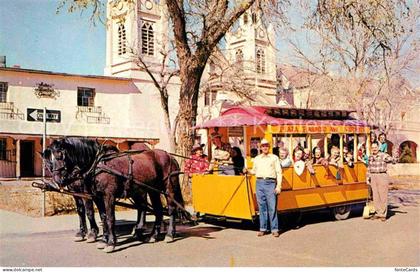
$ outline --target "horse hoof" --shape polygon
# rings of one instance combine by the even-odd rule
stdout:
[[[87,237],[89,238],[85,241],[88,243],[92,243],[96,242],[96,237],[92,237],[94,236],[90,237]]]
[[[149,238],[148,243],[153,243],[157,242],[157,239],[156,238],[152,236],[152,237]]]
[[[74,242],[81,242],[86,240],[84,236],[78,236],[76,235],[73,239]]]
[[[115,247],[116,246],[107,246],[102,250],[106,253],[112,253],[114,251]]]
[[[98,243],[96,247],[98,249],[103,249],[107,247],[107,244],[105,242],[102,241],[98,242]]]
[[[92,243],[96,242],[97,236],[95,233],[91,232],[90,234],[89,232],[86,242],[88,243]]]
[[[165,236],[164,242],[165,240],[166,243],[170,243],[174,241],[174,237],[170,236]]]

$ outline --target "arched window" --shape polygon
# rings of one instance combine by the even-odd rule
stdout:
[[[236,63],[239,67],[242,71],[243,69],[243,58],[244,58],[242,49],[238,49],[235,54]]]
[[[127,45],[126,34],[125,26],[121,23],[118,27],[118,55],[121,55],[126,54],[126,50]]]
[[[141,41],[142,47],[142,54],[149,55],[151,56],[154,55],[154,37],[153,24],[149,22],[145,22],[142,24],[141,31],[141,37],[142,43]]]
[[[256,72],[259,73],[265,73],[265,54],[263,49],[259,48],[256,53]]]

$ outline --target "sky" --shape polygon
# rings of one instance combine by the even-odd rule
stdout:
[[[21,68],[34,69],[79,74],[102,75],[105,65],[106,27],[100,21],[94,26],[90,20],[91,12],[88,10],[83,13],[79,11],[70,14],[66,9],[62,9],[60,13],[56,14],[57,7],[62,0],[0,0],[0,56],[7,56],[7,66],[20,65]],[[305,31],[296,31],[293,35],[278,33],[276,46],[278,63],[294,63],[292,50],[286,39],[289,36],[300,42],[301,49],[316,55],[318,52],[311,52],[311,47],[305,38],[307,34]],[[289,9],[290,17],[297,25],[302,24],[301,15],[293,4]],[[419,87],[420,81],[415,76],[409,76]]]
[[[105,64],[105,52],[106,36],[105,27],[101,22],[93,26],[89,20],[90,16],[89,12],[79,13],[81,12],[69,13],[64,9],[57,15],[56,10],[61,0],[0,0],[0,56],[6,56],[8,68],[18,64],[22,68],[81,74],[102,75]]]
[[[90,12],[86,11],[80,14],[80,10],[70,14],[65,8],[57,15],[56,10],[62,0],[0,0],[0,56],[7,56],[7,66],[20,65],[21,68],[33,69],[80,74],[102,75],[105,64],[105,57],[106,35],[105,26],[99,22],[94,27],[90,21]],[[277,52],[279,61],[287,62],[288,51],[285,47],[284,41],[278,36],[277,47],[282,49]]]

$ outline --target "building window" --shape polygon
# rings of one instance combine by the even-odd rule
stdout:
[[[244,13],[243,21],[244,25],[248,24],[248,14],[246,13]]]
[[[78,95],[77,99],[78,106],[93,107],[94,105],[95,90],[92,88],[84,88],[80,87],[79,86],[77,95]]]
[[[259,73],[265,73],[265,54],[263,49],[259,48],[256,53],[256,72]]]
[[[209,106],[213,104],[216,99],[217,95],[217,91],[206,91],[205,93],[205,97],[204,104],[205,106]]]
[[[7,102],[7,98],[8,84],[7,82],[0,82],[0,103],[2,103]]]
[[[6,149],[6,139],[2,138],[0,138],[0,160],[7,160]]]
[[[238,49],[235,54],[236,61],[236,65],[237,64],[239,69],[243,70],[243,60],[244,56],[243,55],[243,51],[240,49]]]
[[[252,23],[255,24],[257,23],[257,14],[256,13],[252,13]]]
[[[126,54],[127,45],[126,34],[125,26],[123,24],[119,24],[118,29],[118,55],[121,55]]]
[[[144,22],[142,25],[141,30],[142,50],[142,54],[153,56],[154,54],[154,37],[153,24],[149,22]]]

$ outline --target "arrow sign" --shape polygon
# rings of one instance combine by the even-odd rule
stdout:
[[[43,122],[43,111],[44,110],[40,109],[27,108],[27,121]],[[61,121],[61,111],[55,110],[48,110],[47,108],[46,113],[46,120],[47,122],[51,122],[60,123]]]

